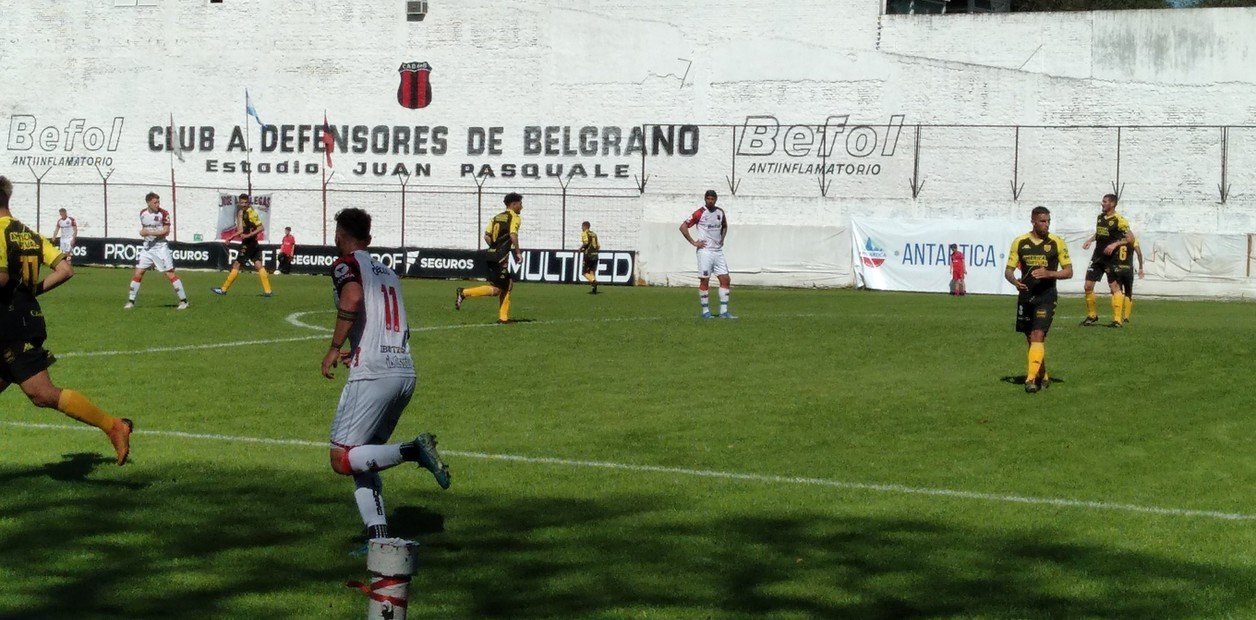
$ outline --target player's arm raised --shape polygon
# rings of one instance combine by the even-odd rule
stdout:
[[[361,310],[364,298],[361,283],[351,280],[343,285],[339,294],[339,302],[337,306],[337,317],[329,349],[323,359],[321,368],[323,376],[329,379],[335,378],[331,370],[340,362],[344,361],[347,365],[347,355],[341,350],[347,340],[349,333]]]

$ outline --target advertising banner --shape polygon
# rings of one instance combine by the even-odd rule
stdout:
[[[857,286],[877,290],[934,292],[947,292],[951,277],[950,244],[956,244],[964,256],[966,289],[969,293],[1014,294],[1016,289],[1003,278],[1008,251],[1014,238],[1029,231],[1029,223],[994,220],[926,220],[851,218],[852,254]],[[1075,264],[1079,257],[1072,256]]]
[[[487,274],[483,251],[468,250],[405,248],[371,248],[373,258],[402,275],[415,278],[464,279],[482,278]],[[517,281],[565,284],[586,282],[579,272],[582,265],[581,257],[573,250],[524,250],[522,263],[511,260],[511,269]],[[75,264],[121,267],[134,267],[143,244],[134,239],[80,237],[72,255]],[[170,242],[176,268],[227,270],[238,254],[239,244],[224,244],[220,242],[185,243]],[[635,281],[636,253],[623,251],[603,251],[599,254],[597,278],[600,285],[633,285]],[[328,274],[339,253],[334,246],[298,244],[292,262],[292,272],[300,274]],[[268,268],[275,263],[279,246],[263,246],[261,259]]]

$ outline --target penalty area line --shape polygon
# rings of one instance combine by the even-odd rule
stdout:
[[[1115,512],[1123,512],[1185,518],[1201,518],[1232,521],[1256,521],[1256,514],[1232,513],[1219,511],[1173,508],[1111,502],[1027,496],[889,484],[852,482],[820,478],[783,476],[624,463],[488,453],[469,451],[444,451],[449,456],[494,461],[645,473],[667,474],[686,477],[801,486],[807,486],[902,495],[915,495],[946,498]],[[161,430],[136,430],[136,436],[161,436],[185,439],[326,448],[329,443],[305,440],[209,434]],[[96,432],[92,427],[9,421],[0,421],[0,425],[19,428],[53,430]]]

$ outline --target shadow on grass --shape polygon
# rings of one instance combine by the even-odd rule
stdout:
[[[565,497],[535,492],[503,495],[456,487],[445,494],[430,488],[430,481],[385,475],[393,534],[421,541],[421,569],[413,584],[411,613],[419,617],[549,617],[797,614],[805,617],[1038,616],[1216,616],[1251,611],[1256,571],[1178,561],[1150,554],[1062,541],[1053,532],[954,528],[925,518],[837,517],[795,507],[741,506],[713,516],[678,498],[607,490],[596,496]],[[360,528],[347,479],[256,467],[215,467],[202,461],[178,463],[158,471],[137,469],[118,474],[93,455],[68,455],[63,461],[33,468],[0,468],[6,499],[0,526],[1,617],[360,617],[366,599],[341,585],[345,579],[366,577],[363,560],[350,558],[348,535]]]
[[[1013,375],[1009,376],[1004,376],[1000,378],[1001,382],[1022,386],[1025,382],[1027,375]],[[1062,384],[1066,383],[1066,380],[1051,374],[1050,379],[1052,384]]]

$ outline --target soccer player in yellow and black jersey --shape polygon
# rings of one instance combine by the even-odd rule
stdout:
[[[1114,278],[1120,287],[1123,295],[1122,323],[1128,324],[1132,311],[1133,298],[1132,291],[1135,276],[1134,261],[1135,254],[1138,260],[1137,277],[1141,280],[1144,276],[1144,258],[1137,238],[1133,238],[1132,244],[1120,247],[1114,254],[1116,261],[1116,266],[1114,270]]]
[[[1083,249],[1089,249],[1094,243],[1094,251],[1086,273],[1084,287],[1087,316],[1081,323],[1082,327],[1097,324],[1098,318],[1094,288],[1096,284],[1106,273],[1112,297],[1113,320],[1108,327],[1122,327],[1123,297],[1120,286],[1113,277],[1117,264],[1116,255],[1119,249],[1133,242],[1133,238],[1128,222],[1115,212],[1118,199],[1115,194],[1106,194],[1101,201],[1101,212],[1097,217],[1095,234],[1083,244]]]
[[[509,269],[509,258],[513,252],[516,262],[521,262],[522,258],[518,235],[521,224],[522,197],[519,193],[510,192],[504,198],[506,210],[493,217],[486,228],[484,239],[488,247],[486,258],[487,278],[489,284],[471,288],[460,288],[456,289],[455,309],[459,310],[466,297],[497,296],[499,300],[499,314],[498,323],[509,323],[510,297],[513,285]]]
[[[583,255],[582,268],[582,275],[593,286],[589,294],[597,294],[597,284],[596,275],[600,245],[597,234],[590,227],[590,222],[584,221],[581,226],[581,245],[577,251]]]
[[[263,290],[263,297],[272,297],[272,292],[267,271],[262,262],[258,236],[264,232],[264,226],[256,210],[252,208],[248,194],[241,193],[237,198],[236,234],[223,241],[239,238],[241,242],[240,250],[223,285],[210,290],[217,295],[226,295],[246,262],[250,262],[258,273]]]
[[[72,277],[74,272],[66,256],[47,240],[12,217],[9,207],[14,185],[6,178],[0,175],[0,277],[0,393],[11,384],[17,384],[35,406],[56,409],[68,416],[101,429],[109,438],[115,450],[118,465],[124,465],[129,455],[129,440],[133,425],[129,419],[111,417],[81,394],[69,389],[61,389],[52,383],[48,369],[56,360],[43,346],[47,336],[45,320],[37,297],[57,287]],[[40,280],[40,266],[51,267],[51,273]]]
[[[1038,206],[1031,211],[1032,231],[1016,238],[1011,246],[1005,271],[1005,279],[1019,290],[1016,331],[1026,334],[1028,345],[1028,365],[1025,386],[1025,392],[1033,393],[1051,384],[1045,365],[1045,338],[1051,324],[1058,297],[1056,280],[1072,278],[1073,270],[1066,244],[1059,236],[1049,233],[1051,219],[1050,212],[1046,207]],[[1014,274],[1019,269],[1019,280]]]

